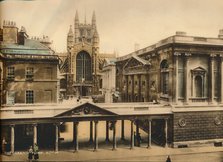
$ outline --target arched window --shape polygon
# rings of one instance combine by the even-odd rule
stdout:
[[[201,67],[198,67],[196,68],[192,70],[191,69],[192,81],[192,96],[195,97],[204,97],[205,95],[205,79],[206,71],[205,69]]]
[[[163,60],[160,65],[161,72],[160,77],[161,75],[161,90],[162,94],[168,94],[168,90],[169,86],[168,88],[169,80],[169,69],[168,71],[169,66],[167,60]]]
[[[92,79],[92,66],[91,59],[90,55],[86,52],[84,51],[82,51],[78,53],[76,59],[76,80],[80,82],[87,81],[91,81]]]
[[[202,77],[199,75],[198,74],[195,78],[195,97],[202,97],[202,92],[203,92],[202,88],[203,90],[202,86],[203,84]]]

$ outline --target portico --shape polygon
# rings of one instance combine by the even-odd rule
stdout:
[[[14,148],[16,144],[14,141],[17,136],[17,132],[13,129],[20,125],[29,125],[33,130],[32,136],[33,142],[38,144],[42,142],[40,138],[38,133],[42,133],[40,130],[39,131],[40,125],[48,123],[52,126],[52,132],[51,132],[54,142],[52,142],[54,149],[56,152],[60,151],[60,123],[73,122],[73,138],[74,136],[73,145],[74,151],[76,152],[80,150],[79,143],[79,131],[81,122],[89,122],[89,128],[90,126],[89,135],[89,142],[94,144],[92,150],[97,151],[100,147],[98,139],[100,135],[99,132],[98,124],[101,123],[105,124],[105,131],[104,129],[105,137],[105,141],[111,140],[112,146],[111,150],[115,150],[119,147],[117,144],[117,129],[121,129],[120,137],[123,141],[125,138],[130,138],[129,144],[129,148],[134,149],[134,140],[138,139],[134,136],[134,132],[139,132],[139,128],[143,131],[148,131],[148,147],[151,147],[152,132],[153,132],[151,125],[152,120],[155,119],[163,120],[171,118],[171,114],[170,107],[162,108],[154,108],[151,104],[151,107],[145,107],[145,104],[137,107],[130,107],[130,104],[125,104],[125,108],[122,104],[114,104],[106,106],[102,104],[82,103],[84,104],[74,106],[74,108],[68,109],[59,113],[55,113],[52,117],[43,117],[36,119],[25,119],[27,118],[20,119],[2,120],[1,124],[6,126],[10,126],[11,130],[11,135],[10,139],[11,147],[12,152],[14,152]],[[131,132],[130,137],[125,136],[125,121],[131,121]],[[143,130],[144,126],[136,121],[144,120],[148,121],[148,130]],[[112,131],[112,139],[109,138],[109,131]],[[121,122],[121,126],[117,128],[117,121]],[[167,143],[168,133],[165,134],[166,143]],[[134,129],[134,123],[137,126]],[[165,131],[169,128],[165,127]],[[161,110],[157,112],[158,109],[162,109]],[[157,109],[154,112],[153,109]],[[43,134],[40,136],[44,136]]]

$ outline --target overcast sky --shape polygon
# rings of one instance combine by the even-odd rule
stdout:
[[[139,44],[141,48],[151,45],[167,37],[174,35],[176,31],[185,31],[188,35],[210,37],[217,37],[219,29],[223,29],[223,0],[36,0],[32,1],[12,0],[7,0],[0,3],[0,21],[7,20],[15,21],[18,27],[24,26],[26,29],[29,36],[37,36],[48,35],[54,43],[54,47],[57,52],[61,52],[66,51],[66,38],[70,25],[73,25],[76,10],[78,10],[80,22],[84,23],[84,18],[86,13],[87,24],[91,22],[92,14],[95,9],[96,15],[98,32],[100,37],[100,52],[112,53],[116,50],[120,56],[133,52],[135,43]]]

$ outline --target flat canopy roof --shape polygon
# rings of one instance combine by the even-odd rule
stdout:
[[[0,114],[1,120],[8,119],[19,119],[42,118],[54,118],[59,116],[63,118],[62,114],[66,114],[64,117],[70,116],[78,118],[78,117],[101,116],[120,116],[149,115],[172,114],[171,107],[170,105],[164,105],[160,104],[158,105],[154,105],[150,103],[109,103],[111,104],[103,103],[97,103],[97,104],[89,102],[84,102],[84,103],[62,104],[48,104],[40,105],[42,104],[36,105],[18,105],[5,107],[1,109],[0,110]],[[89,111],[93,113],[85,113]],[[87,108],[89,110],[84,110]]]

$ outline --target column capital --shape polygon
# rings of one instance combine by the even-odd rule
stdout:
[[[10,127],[15,127],[15,124],[10,124]]]
[[[212,58],[216,57],[218,55],[216,54],[211,53],[210,56]]]
[[[59,123],[53,123],[54,126],[59,126],[61,124]]]
[[[174,54],[172,55],[177,56],[181,56],[181,53],[179,52],[174,52]]]
[[[78,125],[79,123],[79,121],[72,122],[75,124]]]
[[[32,126],[37,126],[37,123],[33,123]]]
[[[185,52],[184,55],[186,57],[188,57],[192,55],[191,53],[187,52]]]

